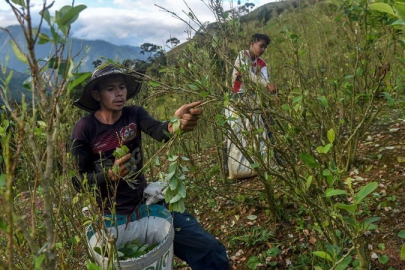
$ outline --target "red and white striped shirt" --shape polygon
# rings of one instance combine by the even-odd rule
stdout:
[[[244,93],[246,90],[243,84],[242,79],[242,74],[245,74],[245,79],[247,74],[251,80],[255,83],[259,83],[261,85],[266,86],[270,81],[267,72],[267,67],[266,63],[263,59],[259,57],[252,61],[249,50],[244,50],[239,52],[238,57],[236,58],[232,75],[233,87],[233,91],[236,93]]]

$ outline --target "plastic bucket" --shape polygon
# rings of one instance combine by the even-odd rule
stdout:
[[[114,261],[115,269],[158,270],[172,270],[174,231],[172,217],[169,211],[161,205],[151,205],[147,208],[145,205],[141,205],[136,214],[134,214],[130,222],[126,222],[125,218],[122,220],[114,219],[116,225],[111,226],[109,222],[105,222],[108,228],[106,233],[95,232],[93,225],[88,226],[86,231],[89,249],[95,260],[103,269],[107,269],[108,265],[108,258],[101,255],[94,251],[94,247],[100,247],[106,244],[105,239],[110,239],[114,236],[116,247],[121,247],[126,243],[137,239],[137,241],[144,244],[152,245],[159,243],[155,248],[143,256],[132,258],[126,260]]]

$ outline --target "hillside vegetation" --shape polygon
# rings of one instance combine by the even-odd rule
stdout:
[[[147,56],[140,53],[142,49],[140,47],[130,46],[118,46],[106,41],[98,40],[84,40],[70,37],[67,41],[69,43],[67,48],[63,53],[66,58],[67,54],[70,57],[77,54],[76,59],[82,58],[81,61],[80,71],[85,72],[91,71],[94,67],[92,62],[99,60],[103,57],[113,59],[118,59],[122,61],[126,59],[131,59],[146,60]],[[27,71],[27,66],[16,58],[10,45],[10,37],[6,31],[0,29],[0,64],[14,70],[23,73]],[[14,25],[6,28],[7,31],[11,33],[17,43],[23,50],[25,53],[27,50],[23,33],[19,25]],[[38,44],[35,48],[35,52],[38,58],[46,59],[52,49],[51,44],[47,43],[43,44]],[[42,32],[50,36],[52,34],[47,26],[47,28],[43,27]],[[7,62],[4,60],[7,58]]]
[[[377,1],[385,4],[375,6],[368,0],[302,1],[296,0],[268,4],[243,17],[222,10],[219,1],[209,1],[218,21],[209,25],[200,24],[194,37],[186,43],[179,45],[150,66],[140,94],[128,104],[142,104],[153,116],[163,120],[171,120],[174,112],[181,104],[202,99],[204,113],[197,130],[177,136],[170,143],[161,144],[144,137],[145,174],[150,181],[165,179],[173,166],[173,156],[178,156],[182,167],[180,179],[187,186],[186,209],[198,218],[204,227],[224,243],[233,269],[384,269],[397,270],[404,269],[405,249],[404,212],[405,88],[404,21],[400,1]],[[72,107],[73,97],[88,78],[88,74],[76,73],[73,68],[80,61],[57,54],[65,43],[52,39],[56,51],[49,53],[59,65],[42,64],[17,50],[17,57],[28,66],[33,79],[30,88],[37,98],[33,106],[23,103],[3,114],[0,130],[1,148],[0,204],[3,210],[0,217],[0,269],[98,269],[87,248],[85,230],[88,225],[98,219],[98,213],[91,207],[89,215],[83,215],[81,208],[95,205],[92,193],[75,193],[70,180],[77,173],[70,155],[69,135],[76,121],[86,113]],[[245,78],[250,90],[241,100],[232,96],[231,72],[238,51],[248,48],[250,35],[256,32],[268,34],[272,41],[263,57],[268,64],[272,80],[278,87],[278,98]],[[225,138],[235,144],[247,159],[256,176],[248,179],[228,179]],[[231,126],[236,116],[252,123],[259,113],[272,133],[272,138],[263,138],[264,126],[257,126],[236,134]],[[61,38],[68,39],[67,29],[74,20],[59,20],[54,26],[63,30]],[[186,264],[176,258],[174,269],[189,269]],[[224,115],[224,108],[232,108],[235,113],[231,118]],[[184,21],[198,21],[192,13]],[[72,8],[72,14],[79,15],[81,8]]]
[[[22,98],[22,94],[24,94],[25,98],[30,99],[31,95],[31,93],[24,87],[24,83],[29,77],[28,75],[12,70],[9,69],[4,67],[2,72],[0,72],[0,87],[3,89],[7,84],[8,88],[8,91],[6,95],[8,100],[11,101],[15,100],[18,103],[20,103]],[[6,84],[7,78],[10,78],[9,82],[7,83]],[[0,100],[0,103],[3,104],[3,100]]]

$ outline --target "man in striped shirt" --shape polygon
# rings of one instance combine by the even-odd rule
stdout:
[[[249,50],[244,50],[240,51],[236,59],[232,75],[233,81],[233,92],[240,94],[245,93],[247,89],[242,79],[245,74],[249,76],[252,81],[266,87],[269,92],[276,95],[276,88],[274,84],[269,82],[268,72],[266,63],[260,56],[263,54],[270,42],[270,38],[264,34],[259,34],[257,33],[252,36]]]

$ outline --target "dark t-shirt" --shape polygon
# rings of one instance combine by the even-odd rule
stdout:
[[[114,150],[121,145],[126,145],[136,162],[136,170],[141,170],[143,165],[143,160],[141,136],[141,131],[149,135],[159,141],[166,141],[169,139],[164,131],[168,132],[168,123],[156,120],[149,115],[143,107],[136,106],[124,107],[121,117],[112,125],[104,124],[97,120],[93,113],[89,114],[78,121],[75,126],[72,133],[72,153],[75,158],[79,175],[73,178],[73,183],[77,191],[83,191],[83,182],[86,177],[89,188],[96,187],[98,206],[103,209],[104,213],[111,213],[111,208],[115,200],[115,208],[116,214],[127,214],[131,213],[142,203],[143,197],[143,192],[147,184],[144,175],[141,173],[137,174],[136,179],[135,189],[132,189],[125,180],[113,181],[109,180],[107,171],[114,163],[115,158],[113,155]]]

